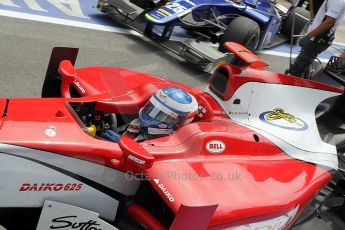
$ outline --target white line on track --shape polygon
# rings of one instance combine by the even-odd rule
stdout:
[[[109,32],[113,32],[123,34],[129,34],[137,36],[143,36],[136,31],[129,29],[121,28],[90,23],[76,21],[56,18],[25,13],[10,11],[4,10],[0,10],[0,16],[2,16],[22,19],[50,23],[75,27],[97,30]],[[258,53],[264,54],[284,57],[288,57],[291,55],[288,53],[280,52],[267,50],[263,50]],[[172,40],[178,41],[179,40],[184,40],[184,38],[172,37]],[[320,61],[325,62],[329,61],[326,59],[320,59]],[[339,43],[335,43],[338,45],[345,46],[345,44]],[[298,56],[293,54],[292,57]]]
[[[333,45],[334,44],[342,46],[345,46],[345,44],[340,42],[337,42],[333,41]]]
[[[130,34],[138,36],[142,35],[132,30],[127,29],[108,26],[82,22],[70,20],[56,18],[31,14],[18,12],[4,10],[0,10],[0,16],[2,16],[16,18],[28,20],[37,21],[56,24],[89,29],[104,31],[109,32],[114,32],[124,34]]]
[[[61,25],[63,25],[81,28],[96,30],[108,32],[113,32],[123,34],[128,34],[138,36],[143,36],[143,35],[131,29],[121,28],[120,28],[113,26],[108,26],[97,24],[92,23],[88,23],[77,21],[63,19],[51,17],[43,16],[32,14],[17,12],[4,10],[0,10],[0,16],[2,16],[27,20],[43,22]],[[186,38],[181,37],[171,36],[171,40],[176,41],[182,41],[186,39]]]
[[[288,53],[273,51],[267,50],[263,50],[258,52],[260,54],[264,54],[276,56],[286,57],[290,57],[290,54]],[[328,59],[325,59],[319,58],[320,61],[326,63],[328,62]],[[298,57],[297,56],[297,54],[292,54],[292,58]]]

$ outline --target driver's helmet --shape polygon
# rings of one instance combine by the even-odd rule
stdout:
[[[176,130],[181,126],[190,123],[193,119],[196,113],[198,108],[198,104],[194,96],[177,87],[167,87],[161,89],[154,94],[147,103],[139,112],[140,128],[145,132],[152,135],[166,135],[171,133]]]

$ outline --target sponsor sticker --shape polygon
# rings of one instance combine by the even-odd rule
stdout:
[[[291,114],[285,112],[284,109],[278,108],[276,108],[271,111],[267,111],[262,113],[259,115],[259,119],[263,122],[270,125],[289,130],[296,131],[303,131],[307,129],[308,127],[307,123],[301,119]]]
[[[23,183],[19,189],[20,192],[35,191],[33,192],[44,191],[49,191],[53,192],[64,191],[79,191],[82,187],[83,184],[71,183],[63,184],[65,183],[32,183],[34,184],[28,183]]]
[[[153,128],[149,127],[148,129],[148,133],[150,133],[152,135],[165,135],[170,134],[175,130],[171,129],[167,129],[157,128]]]
[[[168,13],[181,13],[188,9],[187,8],[179,3],[177,2],[169,2],[169,3],[165,5],[165,6],[160,9],[163,9],[165,11],[164,9],[168,9]],[[168,15],[169,16],[172,14]]]
[[[198,110],[196,113],[197,116],[201,118],[201,117],[205,116],[203,115],[206,114],[207,111],[206,110],[203,106],[199,105]]]
[[[145,161],[138,158],[132,155],[128,155],[128,159],[132,160],[133,161],[138,164],[143,165],[145,164]]]
[[[219,154],[225,151],[226,147],[226,145],[223,141],[219,140],[213,140],[209,141],[206,145],[206,148],[208,152],[215,154]]]
[[[50,126],[49,128],[45,130],[45,134],[50,137],[52,137],[56,136],[56,127],[54,126]]]
[[[164,194],[168,199],[170,202],[174,202],[174,198],[167,189],[162,183],[160,183],[159,179],[153,179],[154,181],[158,186]]]
[[[81,84],[80,84],[76,78],[75,77],[74,82],[75,86],[79,88],[80,92],[83,94],[85,94],[86,91],[85,90]]]
[[[82,208],[77,207],[72,205],[48,200],[45,200],[43,207],[37,227],[37,229],[42,230],[54,229],[77,230],[117,230],[117,228],[109,223],[106,222],[99,218],[99,214],[93,211]]]

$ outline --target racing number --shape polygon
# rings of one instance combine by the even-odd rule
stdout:
[[[176,2],[172,2],[172,3],[166,5],[165,7],[175,12],[176,13],[181,13],[185,11],[186,10],[188,9],[182,5],[180,5],[180,4]]]
[[[81,188],[82,184],[76,184],[72,183],[74,184],[67,184],[64,186],[64,190],[66,191],[70,190],[68,191],[79,191]]]

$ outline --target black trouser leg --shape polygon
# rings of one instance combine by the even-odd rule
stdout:
[[[303,77],[303,73],[310,67],[313,61],[316,57],[315,55],[311,55],[305,52],[301,51],[302,52],[298,55],[293,64],[291,67],[290,74],[294,76],[301,77]]]
[[[314,39],[314,41],[311,41],[304,46],[294,62],[291,67],[290,74],[299,77],[304,77],[302,73],[308,72],[309,69],[314,60],[315,59],[316,59],[319,54],[325,50],[330,46],[330,44],[328,40],[327,41],[323,39]]]

